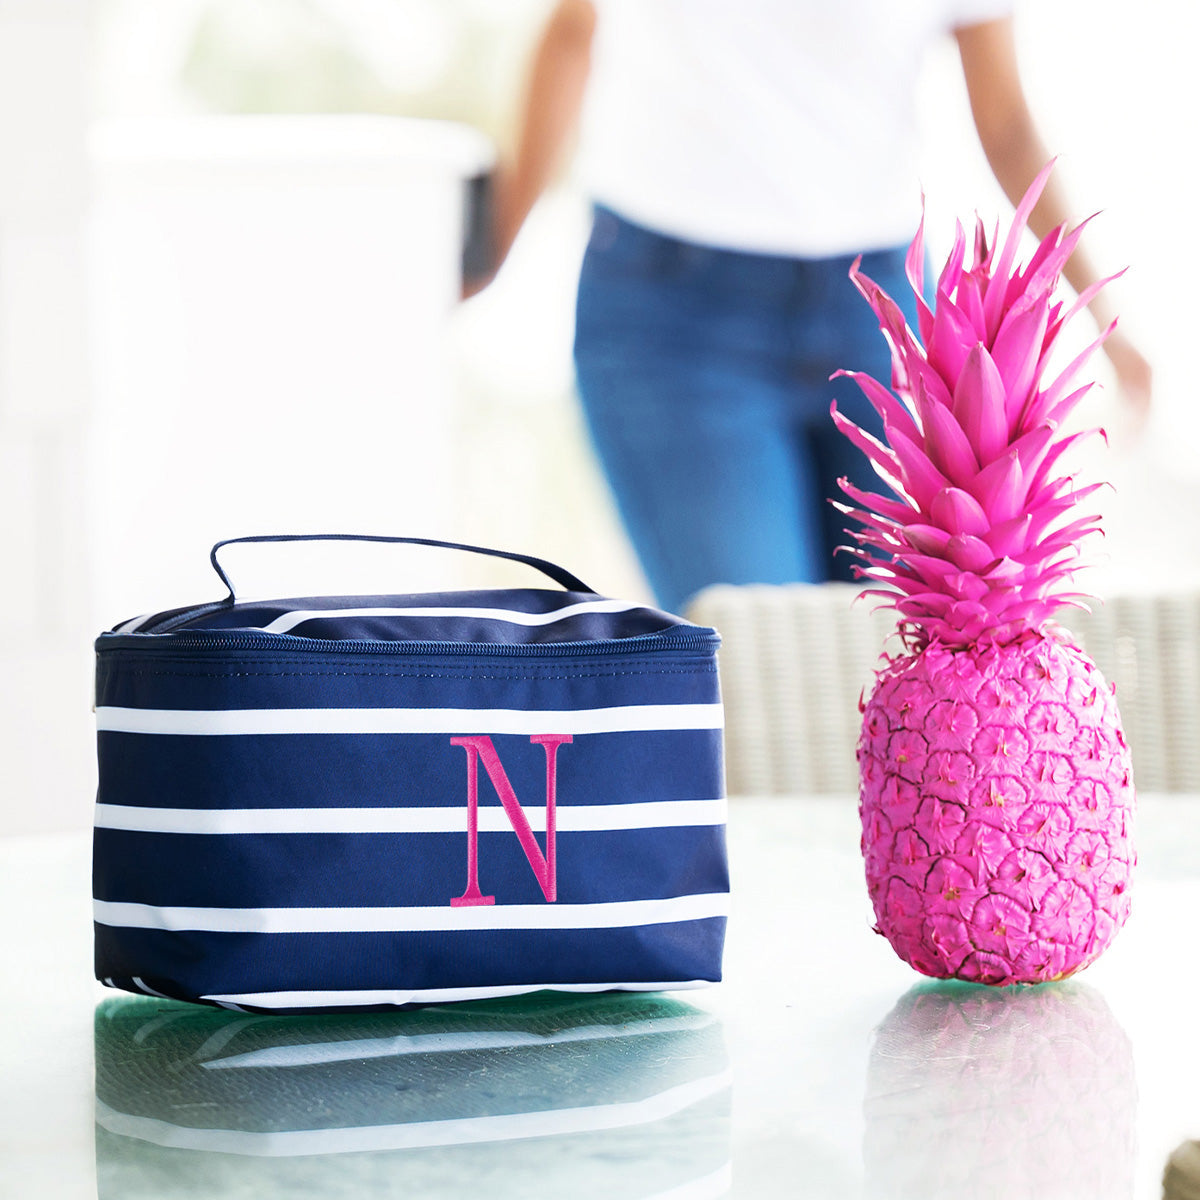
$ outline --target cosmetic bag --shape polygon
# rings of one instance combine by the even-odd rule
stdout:
[[[570,573],[539,558],[426,539],[298,535],[232,539],[214,546],[210,560],[229,594],[221,601],[135,618],[98,637],[96,678],[99,780],[93,868],[96,978],[120,989],[238,1009],[281,1013],[376,1009],[537,991],[674,990],[719,980],[728,896],[716,632],[652,608],[600,597]],[[512,559],[547,575],[557,587],[240,601],[218,555],[233,542],[356,540],[427,545]]]

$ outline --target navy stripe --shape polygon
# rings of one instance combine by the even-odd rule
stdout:
[[[633,637],[662,631],[683,623],[677,618],[653,609],[637,608],[622,612],[590,612],[570,614],[545,624],[532,625],[473,615],[339,615],[302,621],[285,630],[293,636],[335,639],[400,641],[409,640],[523,644],[602,640]],[[217,610],[178,628],[197,629],[254,630],[266,628],[279,618],[295,612],[375,608],[384,609],[415,608],[480,609],[545,615],[583,603],[603,602],[604,597],[558,592],[513,593],[478,592],[410,596],[342,597],[272,601]]]
[[[189,622],[188,628],[261,628],[282,614],[302,610],[323,611],[350,608],[492,608],[527,613],[550,613],[583,602],[593,602],[604,598],[594,594],[543,589],[507,589],[501,590],[473,590],[356,596],[327,596],[293,597],[242,602]]]
[[[272,991],[420,989],[533,984],[606,983],[618,975],[624,983],[719,979],[725,917],[649,927],[571,931],[472,932],[449,936],[443,933],[247,935],[198,931],[170,932],[95,925],[97,978],[129,979],[136,976],[157,991],[176,998]]]
[[[301,708],[512,708],[543,710],[598,708],[626,705],[714,703],[720,700],[714,651],[673,651],[652,656],[523,659],[488,658],[472,655],[417,659],[406,656],[238,651],[167,651],[143,654],[123,649],[100,651],[97,656],[96,699],[98,706],[173,709]]]
[[[597,640],[638,636],[685,624],[680,618],[646,606],[622,612],[574,614],[544,626],[527,626],[470,616],[336,616],[294,626],[289,633],[333,639],[432,640],[521,643]],[[540,589],[510,589],[392,595],[283,598],[219,607],[174,628],[181,629],[262,630],[278,618],[294,612],[376,608],[383,609],[482,609],[535,614],[554,613],[580,604],[603,603],[605,598],[593,594]],[[144,629],[151,630],[169,614],[161,614],[144,622]]]
[[[571,615],[543,625],[527,625],[496,618],[380,615],[330,618],[312,618],[298,623],[286,631],[292,636],[311,638],[337,638],[355,640],[427,640],[461,642],[501,642],[507,644],[543,644],[631,637],[661,631],[675,623],[661,619],[653,622],[636,613],[587,613]],[[273,618],[262,621],[264,626]]]
[[[467,851],[465,828],[458,834],[389,834],[179,835],[96,829],[94,891],[96,899],[163,906],[239,908],[308,907],[413,907],[447,904],[466,889]],[[650,899],[727,891],[723,826],[560,834],[557,838],[557,900],[568,904]],[[479,884],[501,904],[545,904],[545,898],[513,832],[479,834]],[[545,849],[545,835],[537,834],[538,847]]]
[[[189,809],[345,807],[466,807],[467,754],[446,735],[253,735],[201,737],[104,732],[98,735],[100,774],[99,800],[103,803]],[[601,804],[719,798],[723,793],[719,730],[581,734],[556,751],[559,804]],[[520,801],[531,806],[545,804],[545,752],[523,735],[493,735],[492,741]],[[479,770],[481,804],[499,803],[482,766]]]

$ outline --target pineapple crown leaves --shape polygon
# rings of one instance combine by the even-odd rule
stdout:
[[[867,457],[893,496],[864,491],[843,477],[839,485],[853,504],[833,503],[862,528],[851,533],[858,577],[877,585],[863,591],[898,609],[904,641],[919,648],[933,640],[954,648],[984,640],[1005,642],[1041,625],[1062,605],[1083,606],[1084,595],[1070,590],[1085,538],[1100,531],[1098,514],[1080,515],[1082,502],[1104,484],[1076,487],[1074,475],[1060,472],[1064,453],[1101,429],[1065,434],[1062,426],[1093,384],[1074,385],[1088,358],[1111,332],[1115,322],[1052,379],[1047,366],[1061,330],[1116,274],[1083,290],[1069,307],[1056,296],[1060,276],[1087,223],[1053,229],[1023,266],[1015,260],[1022,233],[1054,165],[1053,160],[1037,176],[1019,205],[1001,246],[998,226],[990,242],[978,218],[970,254],[961,222],[930,307],[924,299],[924,216],[906,257],[906,272],[917,302],[918,330],[914,335],[895,301],[853,264],[850,277],[875,312],[893,357],[890,387],[858,371],[837,372],[854,380],[882,420],[885,441],[879,441],[831,406],[834,423]]]

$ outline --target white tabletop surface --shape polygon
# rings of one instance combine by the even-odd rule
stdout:
[[[1004,990],[931,984],[900,962],[872,930],[858,850],[857,816],[850,798],[780,798],[731,801],[730,848],[735,893],[723,985],[678,996],[652,1038],[594,1039],[537,1067],[564,1106],[545,1134],[456,1152],[407,1149],[393,1130],[390,1148],[288,1156],[287,1143],[274,1143],[268,1172],[261,1156],[166,1147],[96,1127],[95,1054],[100,1049],[106,1088],[126,1066],[119,1040],[93,1038],[95,1009],[121,996],[92,982],[88,835],[0,838],[0,905],[6,973],[0,996],[0,1198],[132,1200],[144,1196],[460,1196],[526,1194],[658,1198],[889,1197],[1158,1198],[1166,1156],[1181,1142],[1200,1135],[1200,798],[1143,797],[1138,818],[1141,855],[1131,920],[1104,958],[1072,981],[1040,987]],[[487,1077],[497,1096],[528,1084],[529,1062],[517,1049],[466,1059],[462,1076],[437,1075],[439,1114]],[[611,1111],[627,1114],[638,1134],[571,1132],[572,1115],[586,1099],[589,1061]],[[252,1100],[260,1112],[334,1101],[302,1092],[307,1075],[292,1072],[285,1092],[262,1071]],[[143,1078],[143,1101],[170,1106],[189,1070],[198,1079],[200,1049]],[[124,1007],[102,1011],[146,1016],[130,1023],[127,1050],[151,1050],[172,1017]],[[248,1018],[176,1006],[204,1020],[230,1022],[206,1047],[251,1034]],[[658,1111],[643,1098],[650,1077],[661,1079],[660,1095],[705,1097],[694,1106]],[[394,1014],[373,1028],[403,1041],[406,1014]],[[322,1078],[344,1090],[354,1078],[334,1064]],[[212,1129],[231,1124],[212,1098]],[[711,1086],[729,1070],[732,1090]]]

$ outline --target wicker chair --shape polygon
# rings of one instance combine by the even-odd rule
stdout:
[[[868,601],[851,604],[857,589],[847,584],[797,585],[779,586],[715,586],[702,592],[688,609],[691,620],[717,627],[724,639],[719,661],[726,712],[727,781],[730,794],[855,792],[858,787],[854,752],[859,726],[858,700],[863,687],[869,687],[886,638],[894,632],[895,616],[889,611],[872,612]],[[1092,614],[1067,609],[1060,617],[1117,688],[1125,731],[1132,748],[1136,782],[1142,791],[1200,791],[1200,593],[1174,596],[1123,596],[1096,605]]]

